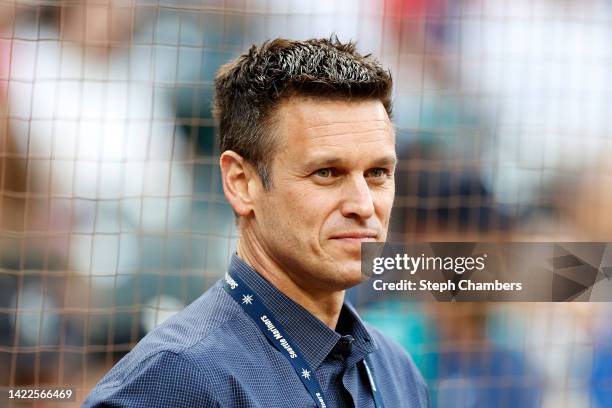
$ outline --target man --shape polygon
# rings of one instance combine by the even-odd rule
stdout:
[[[344,290],[361,282],[360,261],[361,242],[385,241],[394,194],[395,138],[390,119],[391,76],[371,57],[358,55],[353,44],[342,44],[336,40],[293,41],[278,39],[256,47],[221,69],[217,77],[215,108],[221,142],[220,163],[224,193],[236,215],[240,238],[227,275],[194,303],[150,333],[105,376],[85,402],[85,406],[208,407],[420,407],[428,405],[427,389],[420,375],[405,351],[362,322],[350,305],[344,303]]]

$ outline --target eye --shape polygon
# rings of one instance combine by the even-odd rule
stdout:
[[[389,170],[382,168],[374,168],[367,171],[366,176],[369,177],[378,178],[383,177],[389,174]]]
[[[313,174],[319,177],[324,178],[328,178],[336,175],[336,173],[335,169],[331,168],[324,168],[316,171]]]

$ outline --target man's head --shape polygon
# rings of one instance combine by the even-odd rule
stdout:
[[[299,284],[337,290],[352,286],[360,281],[360,242],[365,241],[381,241],[385,239],[394,195],[395,143],[393,128],[390,122],[392,81],[390,75],[375,60],[357,53],[353,44],[342,44],[335,40],[290,41],[278,39],[250,49],[248,53],[222,68],[216,79],[215,115],[218,120],[222,151],[221,164],[224,192],[239,219],[241,242],[251,252],[285,271]]]

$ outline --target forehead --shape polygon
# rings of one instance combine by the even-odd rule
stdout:
[[[297,149],[304,155],[320,153],[327,150],[342,150],[345,154],[349,150],[365,153],[370,149],[384,149],[385,153],[394,152],[395,138],[393,128],[385,109],[381,102],[377,100],[366,100],[354,101],[303,97],[299,96],[290,98],[279,106],[276,112],[274,120],[274,126],[277,131],[278,145],[281,149]]]

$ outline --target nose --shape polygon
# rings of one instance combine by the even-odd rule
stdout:
[[[349,218],[367,219],[373,216],[374,212],[374,204],[371,189],[363,175],[356,175],[347,179],[343,194],[344,195],[341,210],[343,216]]]

